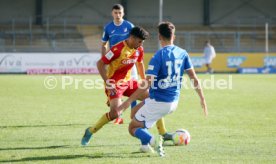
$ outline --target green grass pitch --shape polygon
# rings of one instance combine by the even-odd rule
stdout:
[[[189,146],[174,146],[169,142],[165,145],[166,157],[162,158],[154,155],[139,153],[139,141],[128,134],[129,110],[123,115],[125,122],[122,126],[110,123],[94,135],[92,142],[86,147],[80,146],[80,141],[85,129],[93,123],[104,113],[109,111],[105,104],[106,98],[102,89],[88,89],[79,84],[78,89],[73,85],[62,90],[61,84],[62,75],[56,76],[58,84],[57,88],[50,90],[44,87],[45,76],[9,75],[0,75],[0,163],[102,163],[220,163],[276,163],[276,75],[232,75],[232,89],[209,89],[204,91],[209,110],[209,117],[205,118],[200,107],[198,96],[192,89],[182,89],[180,102],[177,111],[165,118],[167,129],[172,132],[180,128],[186,128],[192,136]],[[82,80],[91,79],[100,79],[98,75],[74,75],[73,78]],[[215,79],[229,79],[227,74],[214,75]],[[207,79],[211,76],[201,74],[199,79]],[[155,126],[150,132],[157,134]]]

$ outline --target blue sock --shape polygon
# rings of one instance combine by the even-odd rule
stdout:
[[[137,105],[137,101],[133,101],[131,104],[131,109],[132,109]]]
[[[141,144],[144,145],[145,145],[149,144],[150,140],[151,140],[152,136],[146,128],[137,128],[134,134],[137,138],[141,140]]]

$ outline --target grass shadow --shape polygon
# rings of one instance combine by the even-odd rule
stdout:
[[[55,125],[21,125],[5,126],[0,126],[0,129],[11,128],[29,128],[36,127],[34,128],[39,127],[37,128],[46,127],[59,127],[74,126],[82,126],[87,124],[57,124]]]
[[[0,151],[13,150],[36,150],[47,149],[51,149],[64,148],[68,148],[71,146],[67,145],[59,145],[57,146],[53,146],[39,147],[22,147],[8,148],[0,148]]]
[[[112,153],[98,153],[90,155],[63,155],[49,156],[33,157],[29,157],[18,159],[4,160],[0,160],[0,163],[4,163],[19,162],[36,162],[42,161],[61,160],[69,160],[81,158],[93,159],[108,158],[121,158],[119,159],[126,158],[136,158],[151,157],[151,158],[156,156],[152,156],[152,155],[139,152],[133,152],[131,153],[120,153],[116,154]]]

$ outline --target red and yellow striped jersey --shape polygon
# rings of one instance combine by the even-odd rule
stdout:
[[[115,45],[108,51],[106,55],[105,55],[100,59],[106,64],[108,64],[107,71],[107,78],[112,79],[116,82],[123,80],[125,82],[130,80],[131,78],[131,69],[136,62],[142,62],[144,53],[143,47],[139,47],[138,49],[132,49],[128,47],[125,41],[122,41]]]

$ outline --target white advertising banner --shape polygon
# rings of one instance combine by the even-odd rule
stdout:
[[[96,62],[100,59],[101,55],[100,53],[0,53],[0,73],[17,73],[40,74],[97,74],[98,70],[96,64]]]

